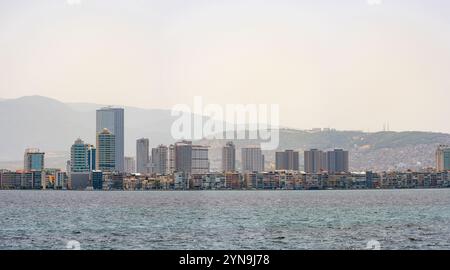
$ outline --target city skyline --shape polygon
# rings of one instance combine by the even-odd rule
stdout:
[[[210,167],[209,146],[199,145],[186,140],[179,141],[170,146],[160,145],[149,153],[149,139],[141,138],[136,141],[136,157],[123,157],[121,161],[126,163],[126,168],[121,169],[117,165],[116,136],[105,126],[109,127],[122,137],[121,143],[123,146],[124,130],[124,108],[107,108],[96,109],[96,126],[99,131],[96,135],[96,145],[85,144],[80,138],[76,139],[70,150],[71,156],[67,166],[70,180],[72,173],[81,174],[98,170],[108,173],[139,173],[139,169],[135,165],[135,158],[143,160],[141,166],[148,170],[143,174],[156,174],[163,175],[176,173],[191,174],[206,174],[211,172]],[[325,152],[319,149],[313,148],[304,151],[304,164],[303,168],[305,173],[349,173],[349,151],[335,148],[334,150]],[[270,171],[274,169],[265,170],[265,159],[260,146],[248,146],[241,147],[241,165],[240,172],[246,173]],[[275,159],[275,170],[291,170],[300,172],[299,161],[299,152],[289,149],[282,152],[276,152]],[[23,171],[44,171],[45,153],[36,148],[25,149]],[[235,153],[236,149],[233,141],[228,141],[222,149],[222,171],[226,173],[235,171],[236,157]],[[436,151],[436,168],[439,172],[449,170],[450,163],[449,146],[441,144]],[[170,160],[174,160],[173,169]]]
[[[210,165],[209,146],[196,144],[188,140],[181,140],[169,146],[161,144],[150,151],[149,138],[141,138],[136,140],[136,151],[133,157],[124,157],[123,150],[125,131],[124,108],[103,107],[96,110],[96,146],[86,143],[81,138],[77,138],[70,148],[70,160],[65,163],[70,184],[75,178],[78,186],[82,183],[89,183],[89,175],[94,172],[107,173],[137,173],[145,175],[155,174],[160,175],[168,175],[176,173],[181,173],[189,175],[212,173]],[[326,152],[316,149],[304,150],[304,169],[306,173],[317,173],[325,171],[341,173],[349,172],[349,152],[342,149],[336,149]],[[260,146],[248,145],[241,148],[241,163],[240,172],[248,173],[270,171],[265,169],[265,157]],[[299,160],[299,153],[293,150],[286,150],[282,152],[277,152],[275,159],[275,170],[287,170],[300,171]],[[45,171],[45,153],[36,148],[25,149],[23,171]],[[233,141],[228,141],[222,149],[222,172],[236,172],[236,148]],[[442,146],[437,149],[436,157],[438,170],[442,159],[445,164],[447,156],[440,158],[438,154]],[[122,151],[117,151],[117,147],[122,147]],[[315,152],[315,157],[310,155]]]
[[[32,250],[30,263],[45,254],[40,251],[84,250],[91,254],[104,250],[145,250],[139,256],[93,255],[99,265],[144,262],[169,268],[272,268],[298,264],[311,257],[305,250],[450,250],[450,105],[450,0],[444,0],[7,0],[0,0],[0,249],[16,264],[26,260],[9,251]],[[323,257],[311,261],[357,266],[347,256]],[[63,266],[53,262],[56,257],[77,264],[86,264],[84,260],[50,256],[46,264]],[[429,261],[414,255],[417,259],[398,258],[406,264]],[[369,261],[386,264],[377,255]]]
[[[364,144],[364,137],[355,137],[355,135],[351,135],[354,142],[347,145],[344,145],[340,142],[333,139],[327,143],[337,141],[331,145],[323,146],[318,146],[324,150],[332,150],[336,148],[343,148],[356,152],[360,151],[359,149],[365,150],[361,147],[367,147],[368,145]],[[50,99],[40,98],[33,98],[29,99],[24,99],[20,107],[25,106],[24,108],[33,108],[33,112],[39,106],[52,108],[54,107],[63,105],[63,103],[58,103],[54,102]],[[429,150],[425,150],[430,152],[430,160],[433,159],[431,163],[426,161],[426,159],[418,159],[411,165],[402,165],[401,167],[397,167],[400,170],[409,169],[418,169],[430,167],[434,162],[434,146],[430,145]],[[303,132],[301,132],[308,136],[317,136],[327,138],[331,138],[334,136],[340,136],[342,132],[331,129],[325,128],[323,129],[315,129]],[[311,148],[318,147],[313,145],[308,147],[302,146],[302,141],[295,142],[290,139],[288,141],[282,140],[279,150],[289,149],[302,151]],[[220,154],[213,150],[217,149],[216,143],[214,140],[205,140],[204,143],[213,146],[212,164],[211,169],[218,170],[221,166],[218,160]],[[27,138],[24,147],[35,147],[43,149],[51,158],[55,154],[53,145],[51,142],[54,140],[50,140],[50,144],[45,147],[43,147],[41,143],[30,143]],[[61,136],[56,140],[62,139],[66,140],[64,144],[68,144],[69,146],[59,149],[69,153],[68,148],[76,137],[71,133],[78,133],[78,127],[70,127],[68,131],[70,133],[69,140],[67,136]],[[401,140],[409,141],[412,138],[408,138],[408,133],[383,132],[383,133],[378,134],[386,139],[395,139],[396,135]],[[133,109],[127,108],[127,113],[129,109],[133,112],[132,117],[128,117],[127,121],[123,123],[124,129],[128,134],[130,130],[129,128],[128,122],[137,119],[136,123],[140,123],[141,119],[143,119],[138,115],[146,111],[133,111]],[[364,171],[369,169],[378,171],[385,170],[395,170],[396,167],[386,169],[382,168],[375,168],[370,165],[362,166],[360,165],[352,168],[353,171]],[[95,126],[95,121],[90,121],[94,118],[88,114],[81,114],[83,117],[78,120],[86,126]],[[141,136],[135,136],[145,134],[147,128],[152,130],[152,126],[149,126],[140,128],[140,132],[136,132],[138,129],[134,129],[134,135],[129,139],[123,142],[128,144],[133,141],[132,137],[136,138]],[[151,139],[152,147],[162,144],[168,145],[173,142],[162,141],[159,139]],[[269,158],[266,164],[268,168],[277,167],[273,163],[276,157],[269,154]],[[353,164],[358,164],[358,160],[365,157],[360,154],[352,155]],[[62,168],[66,167],[65,159],[63,164],[62,160],[59,164],[55,165],[51,161],[50,167],[57,168]],[[95,142],[95,140],[90,139],[92,136],[89,134],[79,137],[88,142]],[[443,136],[443,140],[435,141],[436,145],[441,144],[449,144],[450,142]],[[18,169],[19,163],[17,162],[18,165],[10,166],[0,166],[0,167],[12,169]],[[434,140],[440,136],[439,134],[429,134],[430,138]],[[136,152],[130,152],[128,147],[127,156],[134,156]],[[281,131],[285,136],[294,131],[290,130],[285,131]],[[90,108],[91,110],[95,113],[101,106]],[[419,137],[418,146],[422,147],[420,141],[424,141],[426,139]],[[364,134],[356,132],[359,136],[373,136],[370,134]],[[35,106],[30,104],[30,101],[37,101]],[[237,141],[241,148],[246,146]],[[32,114],[40,118],[38,112]],[[248,142],[248,146],[257,142]],[[348,132],[348,134],[355,134],[355,132]],[[292,146],[292,143],[296,144],[298,146]],[[400,162],[401,160],[396,161],[394,158],[394,162]],[[18,154],[23,151],[24,150],[19,150]],[[225,145],[225,140],[221,142]],[[24,102],[28,100],[28,104]],[[424,162],[424,166],[420,164]],[[58,115],[63,116],[63,113]],[[4,103],[8,105],[8,102]],[[415,134],[421,136],[423,135],[417,134]],[[152,135],[151,138],[155,138]],[[377,134],[372,134],[377,136]]]

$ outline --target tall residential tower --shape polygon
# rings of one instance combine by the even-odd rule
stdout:
[[[115,139],[115,144],[114,148],[115,154],[115,166],[114,170],[120,172],[124,172],[124,109],[120,108],[106,107],[97,110],[96,115],[96,132],[97,134],[101,132],[106,128],[114,135]]]
[[[150,163],[149,156],[149,139],[145,138],[141,138],[136,141],[136,171],[139,173],[144,174],[148,174],[149,172],[149,167]]]
[[[169,151],[167,146],[163,145],[161,145],[156,148],[152,149],[151,161],[152,165],[152,173],[154,173],[162,175],[166,175],[169,171],[168,164],[169,159],[168,154]]]
[[[436,151],[436,157],[437,169],[439,172],[446,171],[450,171],[450,146],[446,145],[440,145]]]
[[[330,173],[342,173],[349,172],[349,152],[341,149],[336,149],[333,151],[328,151],[327,154],[327,171]]]
[[[97,170],[100,170],[104,172],[113,172],[117,171],[116,166],[117,164],[115,160],[116,155],[115,146],[116,146],[115,139],[115,135],[110,132],[106,127],[101,132],[97,134],[97,154],[96,156],[97,160],[96,165],[97,163]]]
[[[327,154],[324,152],[320,150],[316,149],[310,149],[312,150],[305,151],[304,154],[304,168],[306,173],[318,173],[322,171],[326,171],[327,169]]]
[[[208,156],[209,148],[206,146],[198,145],[194,145],[189,141],[182,141],[176,143],[174,147],[175,169],[176,172],[181,172],[191,174],[199,174],[208,173],[210,165],[209,162],[209,154]]]
[[[241,158],[242,168],[242,172],[260,172],[264,171],[264,156],[260,147],[248,147],[246,148],[242,148]]]
[[[96,169],[96,148],[89,144],[85,144],[81,139],[77,139],[71,147],[70,172],[78,173],[79,172],[90,172]]]
[[[225,172],[232,172],[236,171],[236,150],[235,146],[233,142],[227,142],[227,143],[222,149],[222,170]]]
[[[299,152],[291,150],[287,150],[283,152],[276,152],[276,170],[291,170],[298,171],[299,169]]]

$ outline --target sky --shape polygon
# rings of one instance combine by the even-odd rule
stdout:
[[[0,0],[0,98],[15,98],[27,95],[41,95],[67,102],[81,102],[170,109],[176,104],[193,104],[194,96],[201,96],[206,104],[280,104],[280,125],[302,129],[324,127],[349,130],[379,131],[387,121],[392,131],[414,130],[450,132],[450,11],[450,1],[444,0],[270,0],[74,0]]]

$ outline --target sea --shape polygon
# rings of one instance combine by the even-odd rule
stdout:
[[[93,250],[285,250],[359,250],[370,249],[393,250],[435,250],[450,249],[450,189],[432,189],[428,190],[345,190],[305,191],[93,191],[0,191],[0,250],[61,250],[70,249]]]

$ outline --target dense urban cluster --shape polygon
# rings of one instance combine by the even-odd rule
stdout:
[[[4,170],[0,172],[0,181],[2,189],[46,189],[101,190],[128,190],[132,191],[143,190],[312,190],[335,189],[381,189],[450,188],[449,172],[426,171],[422,172],[387,172],[377,173],[371,172],[330,174],[326,172],[318,173],[308,173],[296,171],[250,172],[245,173],[233,172],[224,172],[197,174],[177,173],[166,175],[149,174],[151,175],[119,173],[104,173],[100,171],[94,171],[88,174],[81,174],[73,175],[71,179],[66,173],[58,170],[30,171],[32,172],[20,171],[15,172]]]
[[[70,150],[71,155],[65,171],[58,169],[49,169],[45,167],[45,153],[37,149],[25,149],[23,170],[18,171],[0,170],[0,189],[120,190],[280,190],[357,189],[429,188],[450,188],[449,176],[450,166],[450,147],[443,145],[438,147],[436,154],[436,168],[416,172],[412,171],[398,172],[349,172],[349,152],[341,149],[326,151],[315,149],[304,151],[303,172],[300,168],[298,151],[288,150],[277,152],[275,156],[275,170],[269,171],[264,169],[265,159],[260,146],[249,146],[240,149],[241,153],[240,168],[236,167],[236,146],[231,140],[222,149],[222,170],[218,172],[211,172],[207,145],[197,145],[190,141],[182,141],[169,145],[160,145],[150,150],[150,140],[146,138],[136,140],[136,158],[124,156],[124,109],[107,107],[97,110],[96,125],[96,145],[86,143],[80,138],[76,139]]]

